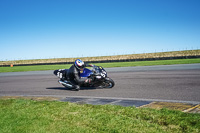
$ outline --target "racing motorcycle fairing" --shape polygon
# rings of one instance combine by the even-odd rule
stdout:
[[[98,78],[102,77],[105,78],[107,77],[107,73],[104,68],[100,66],[96,66],[94,65],[91,70],[86,68],[82,69],[84,70],[80,72],[80,77],[89,77],[93,75],[94,75]]]
[[[80,77],[89,77],[92,73],[92,71],[90,69],[84,68],[83,71],[80,71]]]

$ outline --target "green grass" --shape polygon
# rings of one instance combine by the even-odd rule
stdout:
[[[146,61],[128,62],[123,62],[105,63],[95,63],[95,65],[99,65],[105,67],[121,67],[138,66],[145,66],[160,65],[164,65],[181,64],[185,64],[200,63],[200,58],[196,58],[198,59],[186,59],[168,60],[164,60],[150,61]],[[65,69],[69,68],[72,64],[67,64],[65,65],[43,65],[27,66],[23,66],[5,67],[0,67],[0,72],[12,72],[29,71],[35,71],[52,70],[61,69]]]
[[[128,62],[123,62],[105,63],[97,63],[94,65],[99,65],[105,67],[120,67],[137,66],[145,66],[160,65],[164,65],[181,64],[185,64],[200,63],[200,58],[196,58],[198,59],[184,59],[170,60],[166,60],[150,61],[146,61]],[[72,64],[67,64],[65,65],[39,65],[27,66],[23,66],[5,67],[0,67],[0,72],[12,72],[29,71],[35,71],[52,70],[61,69],[65,69],[69,68]]]
[[[66,64],[68,65],[40,65],[26,66],[22,66],[6,67],[0,67],[0,72],[15,72],[30,71],[40,71],[49,70],[64,69],[68,68],[72,65],[70,64]]]
[[[169,60],[165,60],[149,61],[145,61],[129,62],[123,62],[107,63],[100,63],[96,65],[100,65],[104,67],[122,67],[137,66],[146,66],[161,65],[166,65],[181,64],[187,64],[200,63],[200,58],[196,58],[198,59],[183,59]]]
[[[67,132],[72,133],[105,132],[115,133],[130,132],[159,132],[186,132],[191,133],[200,132],[200,114],[195,114],[183,113],[183,112],[164,109],[158,110],[146,108],[124,107],[112,105],[80,105],[72,103],[55,101],[39,101],[20,99],[0,99],[0,132],[3,133],[50,133]]]

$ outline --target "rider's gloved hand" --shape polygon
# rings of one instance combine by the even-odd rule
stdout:
[[[91,80],[93,79],[89,78],[85,80],[85,83],[91,83],[93,81]]]

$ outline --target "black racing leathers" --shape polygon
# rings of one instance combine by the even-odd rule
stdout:
[[[81,78],[80,75],[80,70],[79,70],[74,66],[76,65],[72,65],[68,70],[66,77],[71,83],[75,85],[79,85],[84,84],[84,83],[87,78]],[[88,67],[91,65],[86,65],[84,66]]]

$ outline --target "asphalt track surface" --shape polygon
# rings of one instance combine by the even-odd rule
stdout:
[[[0,73],[0,96],[47,96],[60,97],[68,99],[68,101],[72,100],[71,101],[83,98],[100,98],[112,102],[117,99],[132,100],[138,100],[147,102],[152,101],[182,102],[196,104],[200,104],[200,64],[185,64],[181,65],[169,65],[153,66],[131,67],[106,68],[109,77],[115,81],[115,85],[112,89],[92,88],[83,88],[79,91],[72,91],[63,87],[62,85],[57,82],[58,78],[54,75],[53,76],[53,71],[18,72],[8,73]],[[75,98],[77,99],[70,99]]]

